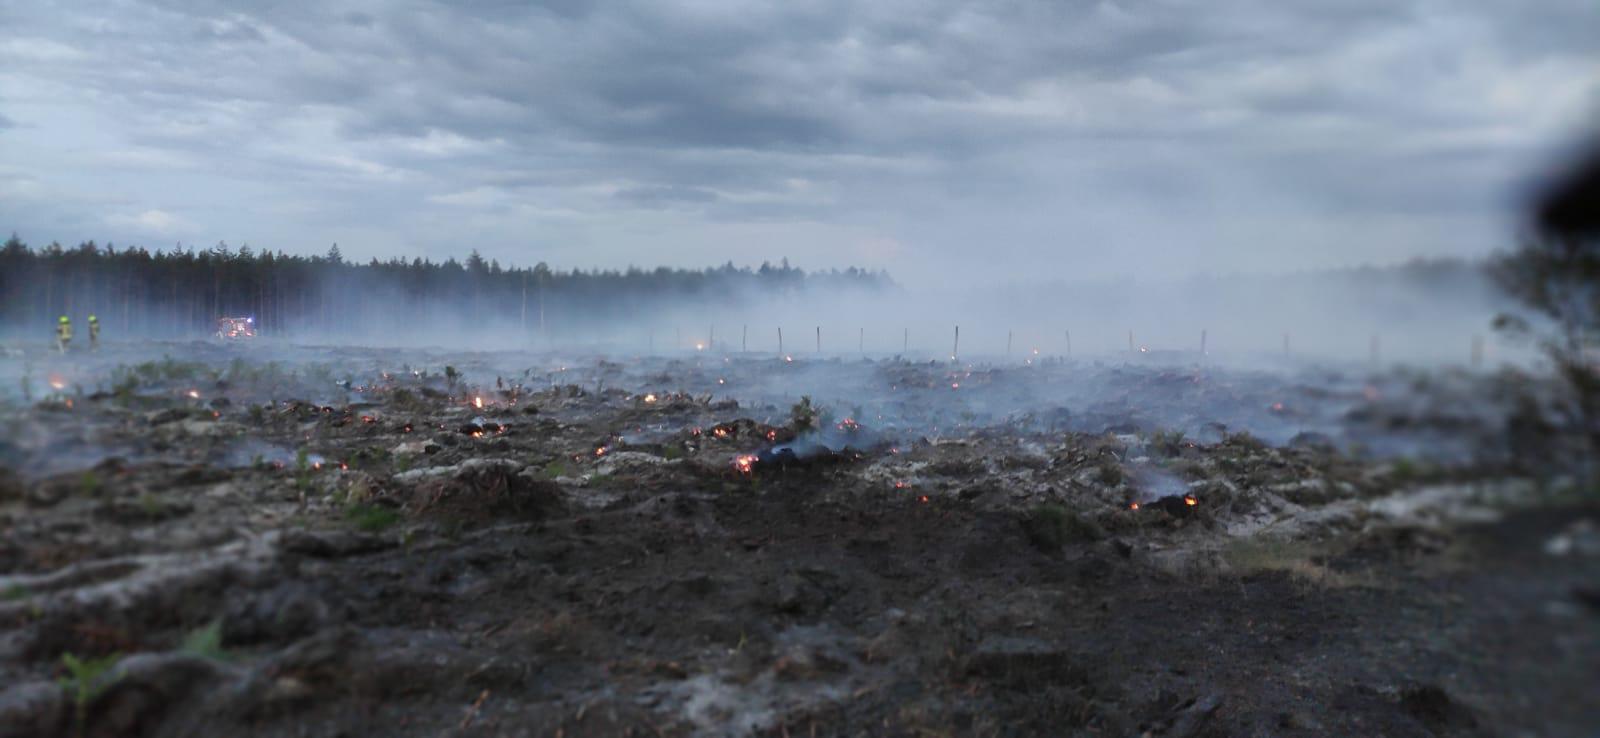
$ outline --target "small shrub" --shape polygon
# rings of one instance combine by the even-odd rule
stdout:
[[[821,414],[813,404],[809,395],[804,395],[797,403],[792,406],[790,413],[791,425],[795,431],[800,432],[816,428]]]
[[[98,474],[92,471],[84,471],[80,477],[79,482],[79,490],[82,495],[87,496],[94,496],[99,492],[102,486],[102,482]]]
[[[383,531],[399,522],[401,517],[399,513],[388,507],[366,504],[356,504],[346,509],[345,518],[358,529],[364,532],[374,533]]]
[[[59,680],[59,684],[72,695],[77,734],[82,735],[86,726],[88,706],[93,699],[110,684],[97,684],[103,675],[112,669],[120,659],[120,655],[115,653],[96,659],[81,659],[71,653],[64,653],[61,658],[67,674]]]
[[[1046,503],[1036,507],[1023,519],[1022,524],[1030,542],[1042,551],[1055,552],[1068,543],[1094,541],[1104,537],[1104,532],[1097,524],[1059,505]]]
[[[214,620],[206,625],[187,633],[179,647],[180,652],[217,661],[226,661],[229,657],[222,645],[222,625],[220,620]]]

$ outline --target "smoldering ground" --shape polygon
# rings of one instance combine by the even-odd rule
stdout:
[[[111,343],[64,357],[37,342],[8,357],[0,509],[4,524],[0,726],[9,734],[293,734],[306,728],[398,734],[749,735],[1021,731],[1322,734],[1378,726],[1393,734],[1495,733],[1529,726],[1577,736],[1597,718],[1579,692],[1600,634],[1583,582],[1595,573],[1594,508],[1562,502],[1563,436],[1513,398],[1540,403],[1539,382],[1513,370],[1336,366],[1307,361],[1233,366],[1163,352],[944,359],[737,353],[720,344],[663,355],[304,347],[264,339],[258,343]],[[1459,623],[1441,643],[1437,621]]]

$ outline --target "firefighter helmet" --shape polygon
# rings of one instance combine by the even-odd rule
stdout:
[[[69,323],[71,319],[64,315],[59,317],[58,322],[64,324]]]
[[[93,323],[98,321],[97,317],[92,314],[88,316],[87,321]]]

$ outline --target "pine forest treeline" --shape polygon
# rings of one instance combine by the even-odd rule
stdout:
[[[0,249],[0,328],[11,333],[48,333],[59,315],[69,315],[76,323],[95,313],[107,330],[125,336],[190,337],[209,333],[221,316],[253,316],[264,335],[337,335],[350,332],[403,331],[416,326],[474,325],[487,322],[558,334],[564,315],[589,320],[630,317],[674,302],[733,303],[750,289],[772,294],[820,286],[878,289],[890,284],[887,274],[853,268],[809,273],[784,263],[751,269],[727,265],[701,270],[686,269],[553,271],[543,263],[530,268],[506,268],[473,252],[466,260],[393,259],[359,264],[344,260],[336,245],[323,256],[302,256],[218,245],[206,250],[179,247],[168,251],[102,246],[90,241],[68,249],[57,243],[32,249],[14,234]]]

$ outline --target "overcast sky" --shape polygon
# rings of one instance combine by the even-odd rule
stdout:
[[[801,267],[883,267],[908,285],[1275,270],[1481,253],[1509,241],[1520,191],[1600,107],[1600,11],[1592,0],[1275,0],[732,2],[344,2],[297,3],[142,1],[56,3],[0,0],[0,226],[31,241],[216,244],[322,253],[335,241],[348,257],[461,256],[474,247],[500,262],[564,267],[749,264],[786,257]]]

